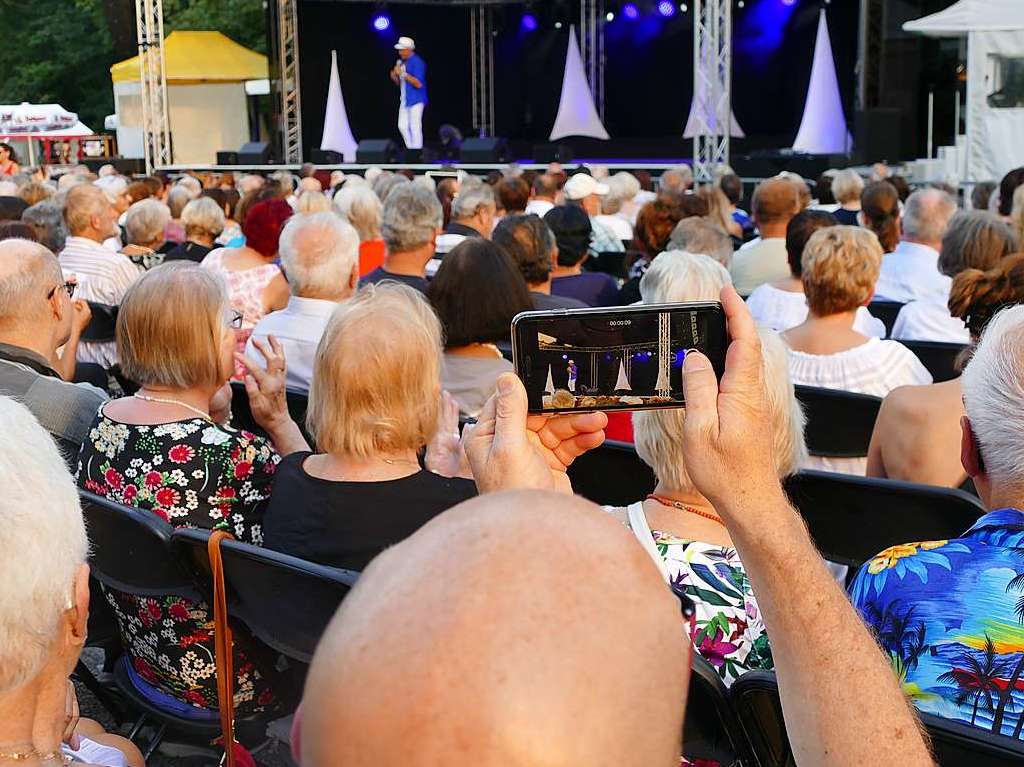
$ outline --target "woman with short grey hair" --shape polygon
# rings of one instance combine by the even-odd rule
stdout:
[[[853,169],[847,168],[836,173],[831,185],[831,191],[840,207],[833,214],[841,225],[847,225],[854,226],[858,225],[858,215],[861,209],[860,198],[864,188],[864,182],[860,175]]]
[[[148,198],[132,204],[126,213],[125,219],[126,245],[122,252],[136,263],[148,269],[163,262],[165,254],[175,246],[164,238],[166,229],[171,220],[171,214],[166,205],[153,198]]]
[[[203,196],[190,201],[183,210],[181,218],[186,234],[186,241],[169,251],[165,261],[188,260],[199,264],[213,248],[216,240],[225,227],[225,212],[213,198]]]
[[[427,262],[434,257],[436,240],[443,220],[442,208],[435,194],[421,186],[409,183],[399,185],[389,195],[383,206],[382,233],[386,248],[386,255],[381,266],[364,276],[361,283],[374,283],[386,280],[399,281],[426,293],[427,284],[425,274]]]

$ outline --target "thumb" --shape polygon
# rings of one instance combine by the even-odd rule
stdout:
[[[684,425],[684,432],[694,434],[703,433],[709,430],[716,433],[718,426],[717,400],[719,391],[716,376],[709,359],[699,351],[691,349],[686,352],[683,367],[683,384],[686,414]]]
[[[501,442],[521,440],[525,434],[528,405],[527,395],[525,389],[517,376],[511,373],[504,373],[497,379],[497,391],[495,397],[495,442]]]

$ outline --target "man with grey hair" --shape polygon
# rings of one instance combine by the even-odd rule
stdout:
[[[496,216],[496,201],[492,187],[478,180],[466,180],[451,203],[451,221],[437,240],[436,249],[437,254],[446,254],[467,238],[480,237],[490,240]]]
[[[32,225],[36,232],[38,241],[45,246],[53,253],[58,253],[63,250],[68,234],[61,206],[52,200],[44,200],[31,206],[24,211],[21,220]]]
[[[659,182],[659,191],[676,194],[685,194],[693,187],[693,173],[691,167],[685,163],[681,163],[673,166],[664,171],[660,177]]]
[[[317,347],[329,320],[338,304],[349,298],[357,288],[359,280],[359,235],[353,227],[333,212],[322,212],[291,217],[280,234],[279,257],[292,294],[285,308],[268,314],[257,323],[246,346],[246,354],[253,360],[261,361],[263,355],[257,352],[252,340],[272,335],[282,344],[287,362],[286,384],[289,389],[308,392],[312,378]]]
[[[942,240],[950,220],[957,209],[955,200],[943,190],[930,188],[916,191],[906,200],[902,218],[902,239],[894,251],[883,256],[879,278],[876,285],[875,298],[903,303],[920,300],[946,304],[952,279],[939,271],[938,261]]]
[[[385,242],[386,252],[383,264],[362,278],[362,284],[371,284],[386,280],[401,282],[425,293],[427,286],[425,272],[427,263],[434,257],[437,238],[441,231],[443,213],[436,195],[422,186],[407,183],[394,188],[384,202],[382,220],[382,236]]]
[[[42,245],[25,240],[10,239],[0,242],[0,394],[17,398],[26,405],[53,436],[70,464],[76,461],[80,446],[87,435],[98,408],[107,398],[104,392],[88,384],[76,384],[65,381],[73,376],[75,350],[80,334],[90,319],[89,306],[83,301],[73,301],[74,282],[66,281],[56,258]],[[62,360],[56,352],[63,345],[66,359]],[[70,362],[70,374],[58,372]]]
[[[689,217],[679,222],[672,233],[666,250],[676,250],[709,256],[728,269],[731,262],[734,250],[732,240],[726,232],[706,219],[699,217]]]

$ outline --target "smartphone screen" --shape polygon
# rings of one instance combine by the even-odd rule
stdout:
[[[723,309],[717,302],[683,304],[643,305],[605,309],[559,310],[518,314],[512,322],[513,355],[516,371],[528,392],[530,412],[575,412],[599,410],[639,410],[683,406],[682,365],[688,351],[696,348],[708,356],[719,379],[722,375],[728,339]]]

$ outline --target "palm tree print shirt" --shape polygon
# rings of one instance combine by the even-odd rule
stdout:
[[[1024,511],[1003,508],[985,515],[959,539],[903,544],[887,549],[861,567],[851,587],[852,600],[881,642],[906,693],[922,711],[1020,739],[1024,727]]]

